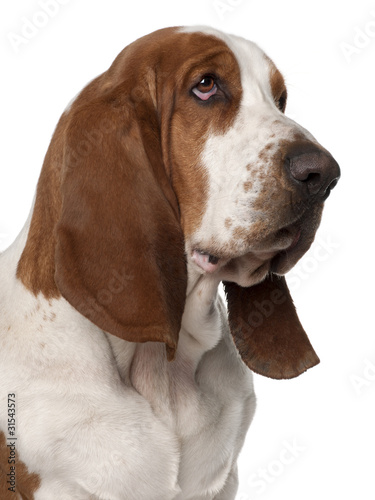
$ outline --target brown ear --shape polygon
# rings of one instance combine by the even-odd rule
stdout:
[[[255,372],[268,377],[278,379],[294,378],[320,362],[299,320],[284,277],[272,275],[259,284],[248,288],[243,288],[234,283],[224,282],[225,291],[227,296],[230,329],[237,348],[243,360],[248,367]]]
[[[56,233],[57,243],[55,258],[55,281],[61,293],[70,304],[100,328],[125,340],[135,342],[157,341],[166,343],[169,358],[173,357],[177,344],[186,293],[186,268],[183,233],[180,227],[177,202],[165,170],[160,149],[156,113],[150,110],[146,97],[138,102],[131,102],[124,91],[117,88],[101,97],[92,98],[94,82],[78,99],[69,112],[69,122],[66,129],[64,159],[61,188],[62,196],[62,210]]]

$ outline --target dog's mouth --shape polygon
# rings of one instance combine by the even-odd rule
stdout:
[[[195,264],[204,271],[208,273],[212,273],[216,271],[221,267],[223,263],[223,259],[204,251],[198,249],[194,249],[192,253],[192,259]]]
[[[294,258],[299,251],[300,246],[302,242],[302,229],[299,228],[296,232],[293,240],[290,245],[286,248],[280,251],[271,259],[270,268],[271,271],[276,274],[285,274],[289,269],[289,265],[287,270],[285,264],[289,263],[290,267],[294,265],[298,259]]]
[[[202,250],[198,247],[192,249],[191,254],[191,259],[197,268],[204,273],[222,275],[223,280],[231,281],[231,276],[233,277],[232,281],[243,282],[245,287],[257,277],[261,280],[269,273],[273,273],[282,275],[289,271],[308,249],[313,241],[315,232],[305,228],[299,223],[295,223],[279,230],[272,238],[268,238],[263,244],[234,256],[216,253],[208,250]]]

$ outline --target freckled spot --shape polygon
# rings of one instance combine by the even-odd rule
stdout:
[[[251,190],[253,186],[253,183],[250,181],[246,181],[248,182],[245,182],[243,186],[244,186],[244,191],[247,192]]]
[[[269,160],[269,156],[266,151],[262,150],[259,154],[258,157],[261,161],[265,162]]]
[[[52,322],[56,319],[56,313],[52,313],[50,319],[51,323]]]
[[[45,343],[40,343],[40,346],[43,350],[45,347]]]
[[[271,124],[271,127],[275,127],[276,128],[278,126],[282,127],[283,126],[283,122],[279,119],[275,119]]]
[[[233,220],[230,218],[226,218],[225,221],[225,226],[227,229],[231,227],[233,223]]]

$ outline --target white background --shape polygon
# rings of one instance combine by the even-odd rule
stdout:
[[[351,499],[374,500],[375,410],[374,246],[375,40],[375,2],[360,0],[302,2],[297,0],[224,0],[220,3],[213,0],[146,0],[130,1],[68,0],[26,44],[12,45],[9,36],[21,35],[25,20],[44,22],[38,15],[41,8],[38,0],[18,0],[14,2],[2,2],[0,8],[1,107],[0,208],[0,248],[5,248],[19,232],[28,214],[45,152],[58,118],[71,98],[91,79],[106,69],[120,50],[133,40],[158,28],[177,25],[207,24],[256,41],[271,57],[285,75],[289,88],[288,114],[311,131],[324,146],[332,152],[342,168],[342,179],[327,202],[322,224],[313,247],[290,274],[289,281],[300,317],[322,363],[294,381],[277,381],[255,376],[258,409],[240,458],[240,485],[237,500],[264,499],[312,500]]]

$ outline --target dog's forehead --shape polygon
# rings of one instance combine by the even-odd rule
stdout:
[[[246,88],[253,93],[257,87],[260,90],[266,87],[270,88],[270,78],[277,73],[279,76],[279,73],[274,63],[256,43],[238,36],[225,33],[210,27],[202,26],[192,26],[190,27],[179,28],[179,32],[184,33],[191,33],[204,34],[211,37],[214,37],[224,43],[232,53],[236,60],[240,69],[241,77],[241,81],[244,91]],[[248,97],[251,101],[251,95],[247,95],[245,91],[244,98],[244,105]]]

